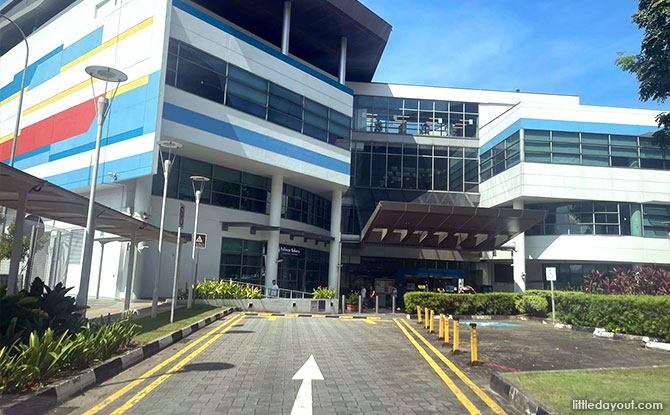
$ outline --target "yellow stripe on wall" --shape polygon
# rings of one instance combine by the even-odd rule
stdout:
[[[16,98],[20,95],[20,91],[17,91],[16,93],[12,95],[1,101],[0,102],[0,106],[2,106],[6,104],[12,100]],[[29,87],[27,86],[25,86],[24,90],[24,94],[27,92]]]
[[[86,87],[89,87],[91,82],[90,79],[88,79],[55,95],[33,106],[26,109],[23,113],[24,117],[25,116],[32,113],[46,106],[63,98]],[[94,83],[98,80],[94,79]]]
[[[0,144],[5,143],[3,142],[9,141],[12,139],[13,139],[14,134],[13,132],[11,133],[6,135],[2,137],[0,137]],[[21,130],[19,130],[19,137],[21,133]]]
[[[149,26],[153,23],[153,16],[152,16],[122,33],[110,39],[99,46],[61,67],[60,71],[61,73],[74,66],[110,47],[134,34],[143,29]]]
[[[120,95],[131,90],[144,85],[148,83],[149,76],[147,75],[132,81],[120,86],[117,91],[116,95]],[[115,90],[109,90],[106,95],[107,98],[111,98]]]

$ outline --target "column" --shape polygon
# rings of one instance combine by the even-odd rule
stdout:
[[[341,41],[340,55],[339,74],[339,83],[344,85],[346,81],[346,73],[347,51],[347,37],[342,36]]]
[[[513,253],[513,268],[514,288],[514,292],[524,292],[526,288],[525,246],[525,233],[522,233],[513,239],[516,245],[515,251]],[[513,209],[524,209],[524,200],[513,200]]]
[[[279,242],[280,230],[273,230],[269,232],[266,250],[265,279],[265,285],[271,288],[272,281],[277,279],[278,260],[279,248]],[[275,174],[272,178],[270,202],[270,212],[269,225],[279,227],[281,219],[281,211],[283,195],[283,176]]]
[[[134,232],[129,245],[128,250],[129,257],[128,260],[128,265],[126,271],[126,282],[124,302],[124,311],[129,311],[131,304],[132,290],[133,280],[135,276],[136,264],[136,250],[137,243],[136,232]]]
[[[342,190],[335,190],[332,192],[331,207],[331,215],[330,234],[333,239],[330,244],[328,282],[328,286],[339,292],[339,270],[340,260],[341,223],[342,201]]]
[[[290,26],[291,14],[291,1],[285,1],[284,4],[283,16],[282,25],[282,29],[281,50],[283,55],[289,55]]]
[[[15,225],[10,261],[10,266],[8,280],[8,294],[15,294],[18,290],[18,277],[23,247],[23,238],[27,199],[28,192],[24,189],[18,189],[18,200],[16,212]]]
[[[525,132],[524,128],[519,130],[520,140],[519,148],[520,152],[520,162],[526,161],[525,160]]]

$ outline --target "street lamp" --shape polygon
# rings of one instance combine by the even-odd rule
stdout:
[[[77,305],[86,306],[87,302],[91,267],[93,245],[95,232],[94,215],[95,196],[98,174],[101,143],[104,122],[109,110],[111,100],[113,100],[118,90],[120,83],[128,79],[127,75],[120,71],[115,69],[103,66],[89,66],[84,69],[90,77],[94,103],[96,98],[94,84],[94,78],[105,82],[104,93],[97,98],[96,110],[97,116],[97,131],[95,152],[88,207],[86,228],[84,236],[84,247],[79,290],[76,301]],[[116,83],[114,90],[109,91],[110,99],[107,98],[108,92],[107,88],[110,83]]]
[[[194,192],[196,208],[195,211],[195,220],[192,241],[192,249],[193,271],[193,278],[192,282],[189,286],[187,308],[192,308],[193,292],[193,287],[197,280],[197,273],[199,254],[199,250],[196,255],[196,238],[198,226],[199,206],[205,183],[210,181],[209,177],[199,176],[191,176],[193,190]]]
[[[162,206],[160,224],[160,231],[158,245],[158,254],[159,258],[156,270],[152,301],[151,318],[155,318],[157,314],[157,310],[159,289],[159,284],[162,261],[162,250],[166,204],[169,175],[172,165],[176,157],[176,153],[183,145],[175,141],[163,140],[157,143],[159,146],[159,153],[163,170],[164,183],[162,201]]]
[[[22,105],[25,87],[25,82],[29,56],[29,47],[27,39],[24,32],[16,22],[3,14],[0,14],[0,17],[5,19],[17,28],[23,38],[26,48],[26,53],[24,67],[22,74],[21,88],[19,94],[19,100],[16,119],[9,166],[14,167],[16,149],[19,132],[20,119],[22,111]],[[16,294],[17,288],[19,265],[18,261],[14,260],[10,265],[8,281],[8,294]],[[14,239],[11,258],[16,259],[20,254],[22,238],[18,235],[22,235],[23,231],[19,226],[15,226]],[[3,205],[2,212],[2,216],[0,220],[2,222],[0,234],[4,234],[7,217],[7,208]],[[20,225],[22,220],[15,219],[16,224]]]

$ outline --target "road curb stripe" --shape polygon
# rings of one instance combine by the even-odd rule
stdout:
[[[470,400],[463,393],[448,376],[430,356],[426,351],[410,334],[396,318],[394,321],[401,330],[406,336],[432,368],[444,382],[451,391],[465,407],[471,415],[476,415],[481,413]]]
[[[406,321],[402,321],[420,340],[448,366],[450,370],[454,373],[483,401],[492,409],[495,414],[502,415],[506,414],[504,410],[491,398],[475,384],[454,364],[449,360],[436,348],[412,327]]]

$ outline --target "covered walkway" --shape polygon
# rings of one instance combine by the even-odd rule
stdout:
[[[0,205],[16,211],[16,225],[14,231],[14,242],[8,279],[8,289],[10,293],[17,289],[17,283],[21,258],[21,239],[25,235],[24,226],[26,213],[82,227],[86,226],[88,205],[89,201],[87,197],[77,194],[0,162]],[[126,292],[124,309],[129,309],[132,284],[134,277],[134,266],[138,242],[158,240],[160,231],[157,227],[96,202],[94,209],[96,230],[117,236],[116,241],[129,241],[131,245],[131,253],[127,268],[124,271],[126,279]],[[165,231],[163,239],[167,242],[176,243],[178,239],[174,233]],[[181,244],[191,239],[187,235],[181,239]]]

